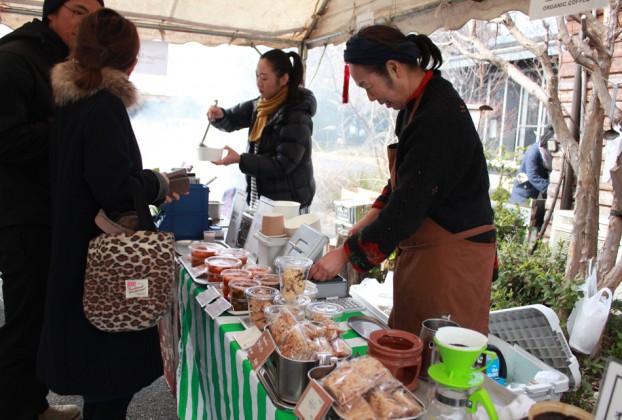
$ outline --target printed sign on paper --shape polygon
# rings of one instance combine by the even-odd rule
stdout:
[[[306,420],[321,420],[330,407],[333,401],[330,396],[316,380],[311,380],[296,406],[294,409],[294,414],[299,418]]]
[[[268,358],[276,349],[276,345],[269,331],[265,329],[262,334],[256,342],[249,348],[248,353],[248,357],[251,364],[254,370],[257,371],[265,362]]]
[[[529,15],[531,20],[560,16],[566,16],[585,12],[590,10],[603,8],[607,6],[609,0],[531,0],[530,4]]]

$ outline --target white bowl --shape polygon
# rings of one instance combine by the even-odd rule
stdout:
[[[278,200],[274,202],[274,213],[278,213],[283,214],[285,219],[290,219],[299,215],[300,203],[293,201],[284,201]]]
[[[218,161],[222,159],[223,152],[223,148],[202,147],[198,147],[197,152],[199,160],[204,161],[208,161],[213,162]]]
[[[290,219],[285,220],[285,226],[287,233],[289,237],[293,236],[298,228],[303,224],[307,225],[311,227],[321,233],[321,218],[319,214],[315,213],[309,213],[294,217]]]

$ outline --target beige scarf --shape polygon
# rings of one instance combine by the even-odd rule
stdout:
[[[250,141],[255,142],[259,140],[266,125],[269,119],[282,105],[287,100],[288,88],[284,86],[275,96],[270,99],[260,98],[257,105],[257,116],[250,134]]]

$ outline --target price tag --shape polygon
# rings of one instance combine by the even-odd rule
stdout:
[[[212,286],[208,285],[206,290],[198,294],[196,297],[197,302],[199,303],[201,307],[204,307],[209,303],[215,299],[220,296],[220,295],[217,289]]]
[[[232,306],[230,303],[222,297],[219,297],[204,307],[204,311],[209,315],[211,319],[214,319],[223,313]]]
[[[251,346],[257,342],[261,335],[261,331],[257,327],[253,325],[253,326],[243,331],[241,331],[235,334],[234,337],[242,349],[245,350],[249,349]]]
[[[330,396],[316,380],[312,379],[305,390],[293,411],[296,416],[304,420],[318,420],[322,419],[329,409],[333,401]]]
[[[269,331],[265,329],[259,338],[248,350],[248,359],[256,372],[265,362],[268,358],[276,349],[276,345]]]

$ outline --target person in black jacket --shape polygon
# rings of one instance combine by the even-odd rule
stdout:
[[[300,203],[302,213],[308,210],[314,196],[316,187],[313,172],[311,139],[313,128],[312,118],[316,111],[316,101],[312,92],[301,87],[303,80],[303,68],[300,56],[294,52],[286,53],[276,48],[263,54],[258,63],[256,71],[256,81],[261,97],[245,102],[226,110],[216,106],[211,107],[206,115],[216,128],[229,132],[249,127],[249,142],[247,152],[240,154],[228,146],[224,147],[228,153],[223,159],[214,163],[218,165],[239,164],[240,171],[246,175],[248,199],[251,208],[255,208],[261,195],[276,200],[296,201]]]
[[[353,227],[344,245],[333,250],[314,264],[308,276],[317,280],[333,278],[349,261],[358,272],[365,272],[379,265],[395,251],[396,255],[393,282],[393,305],[388,327],[419,334],[424,320],[447,314],[461,326],[487,334],[492,281],[496,249],[496,237],[489,193],[489,180],[483,147],[466,105],[449,81],[443,78],[438,70],[442,64],[442,53],[429,37],[419,34],[406,35],[397,29],[386,25],[372,25],[362,29],[347,41],[344,56],[352,77],[358,86],[365,90],[369,100],[399,111],[396,122],[397,143],[390,145],[388,150],[390,179],[368,214]]]
[[[55,103],[58,107],[53,127],[50,148],[50,176],[52,196],[52,248],[43,327],[39,349],[38,376],[55,392],[62,395],[82,395],[84,399],[83,418],[87,420],[125,420],[128,406],[134,394],[161,376],[163,371],[157,326],[138,331],[113,333],[102,331],[91,325],[85,316],[82,303],[87,254],[90,240],[102,233],[94,219],[101,208],[110,216],[135,210],[131,185],[135,181],[142,186],[147,203],[156,205],[180,197],[169,191],[167,175],[143,168],[140,151],[126,109],[137,104],[138,94],[129,77],[137,61],[140,44],[135,25],[111,9],[103,8],[84,18],[77,33],[76,48],[70,59],[52,68],[51,77]]]
[[[49,130],[53,109],[49,73],[50,68],[67,57],[75,42],[75,29],[83,16],[103,6],[103,0],[46,0],[43,5],[42,20],[35,19],[0,39],[0,198],[0,266],[5,307],[5,323],[0,329],[0,417],[14,420],[44,418],[79,418],[80,412],[77,406],[49,406],[46,397],[49,389],[36,379],[36,356],[40,337],[46,288],[50,247],[50,197],[48,152]]]

